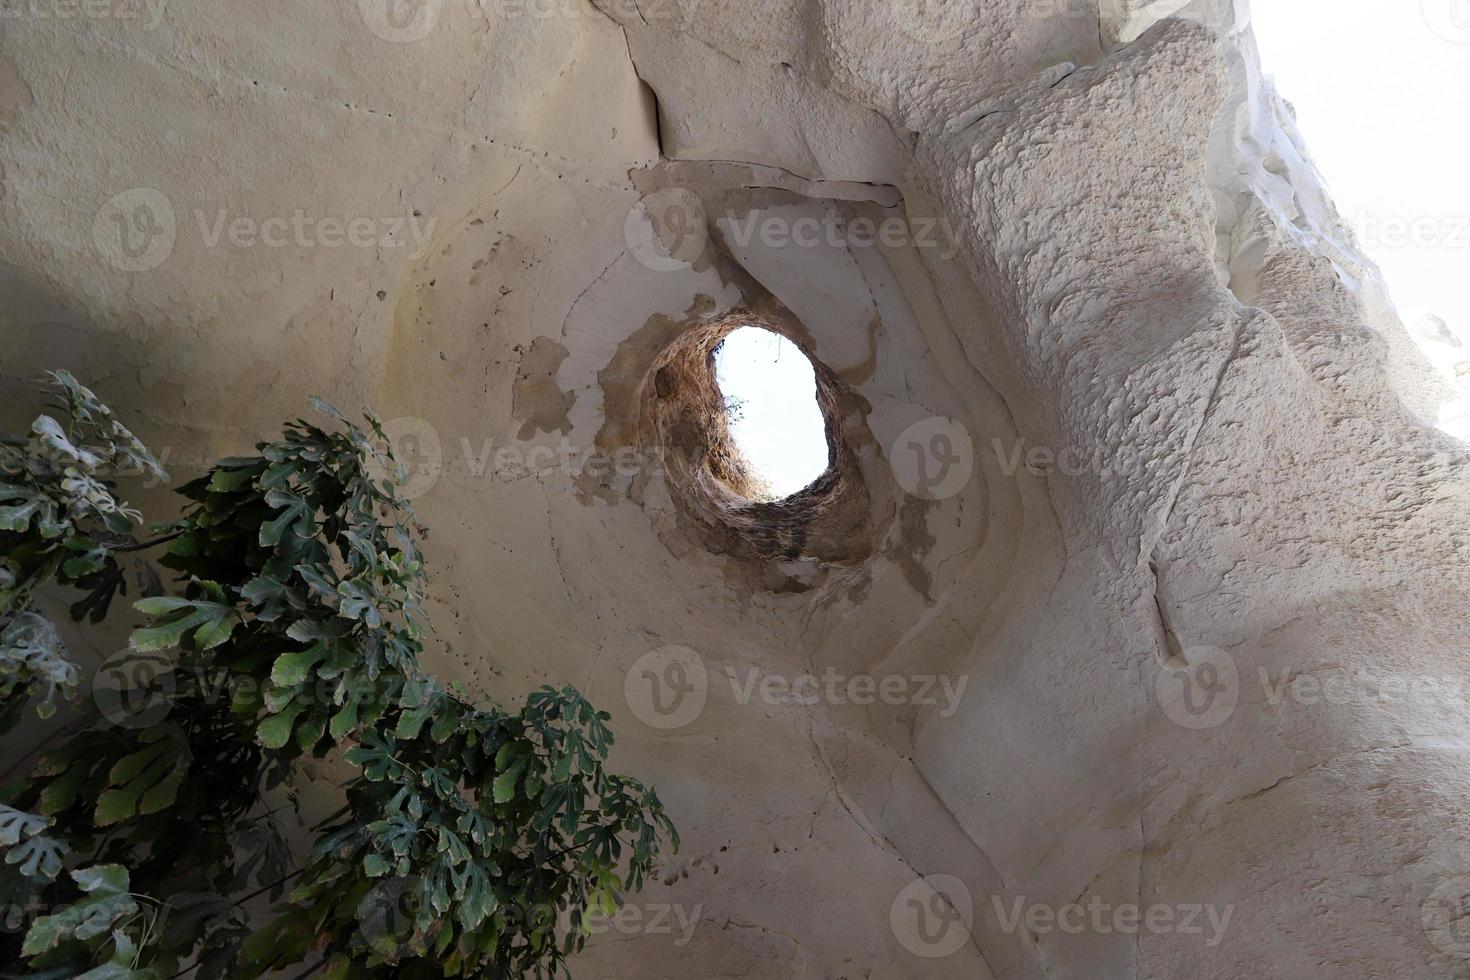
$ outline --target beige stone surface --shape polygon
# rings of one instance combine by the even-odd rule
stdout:
[[[617,765],[657,785],[686,840],[623,921],[594,938],[578,973],[599,978],[1461,977],[1470,947],[1443,919],[1470,870],[1466,813],[1467,450],[1418,419],[1430,383],[1256,61],[1244,0],[971,0],[429,0],[395,20],[385,4],[194,1],[64,18],[65,4],[34,4],[0,33],[0,262],[6,418],[29,417],[27,384],[42,368],[67,367],[108,397],[180,474],[264,437],[316,395],[388,416],[422,467],[413,492],[431,533],[438,672],[515,699],[540,682],[575,683],[615,715]],[[861,542],[836,549],[828,529],[778,555],[742,549],[679,471],[649,460],[678,419],[655,424],[660,356],[703,322],[748,316],[782,329],[830,372]],[[762,696],[760,684],[829,675],[909,682],[904,704]],[[914,493],[913,433],[962,433],[967,478],[937,494]],[[663,728],[643,686],[679,657],[703,669],[702,710]],[[1156,917],[1129,929],[1126,908]]]

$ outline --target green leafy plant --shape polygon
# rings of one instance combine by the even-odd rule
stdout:
[[[140,547],[134,535],[142,516],[114,495],[112,480],[130,473],[168,479],[160,464],[95,395],[62,370],[51,375],[60,422],[49,414],[37,417],[26,440],[0,439],[0,638],[0,734],[10,730],[19,721],[25,704],[38,692],[43,695],[37,710],[46,718],[56,709],[56,697],[74,697],[80,679],[56,628],[32,606],[37,591],[55,583],[84,590],[86,594],[72,606],[72,616],[98,622],[107,614],[114,593],[127,590],[115,554]]]
[[[613,739],[609,719],[570,687],[534,691],[518,711],[440,684],[419,666],[429,628],[423,611],[426,580],[415,518],[396,490],[403,477],[375,418],[363,430],[319,400],[333,430],[298,420],[251,456],[226,459],[180,490],[190,506],[180,520],[157,529],[162,565],[178,574],[177,595],[148,595],[135,604],[149,624],[133,632],[123,672],[129,697],[112,702],[95,691],[103,718],[50,751],[5,794],[0,814],[0,902],[68,910],[35,920],[18,950],[0,949],[41,977],[254,977],[302,963],[328,977],[555,977],[586,940],[589,913],[610,911],[643,883],[662,847],[678,838],[654,791],[604,768]],[[58,373],[73,426],[40,425],[25,446],[9,446],[5,472],[32,473],[6,522],[7,615],[6,715],[35,695],[73,695],[78,673],[28,602],[38,587],[53,582],[89,590],[72,615],[96,619],[125,584],[115,555],[144,548],[133,536],[139,518],[114,498],[110,473],[95,465],[84,474],[96,484],[66,488],[31,453],[59,453],[60,481],[84,457],[157,465],[90,392]],[[305,860],[293,862],[271,797],[291,796],[297,762],[308,755],[350,766],[341,808],[319,826]],[[242,906],[265,893],[277,904],[267,921],[249,919]],[[103,425],[112,441],[76,438]]]

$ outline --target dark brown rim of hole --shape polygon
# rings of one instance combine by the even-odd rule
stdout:
[[[737,310],[689,328],[664,350],[652,367],[652,384],[646,387],[644,432],[653,435],[678,512],[695,526],[710,549],[735,556],[765,560],[806,558],[843,563],[859,561],[873,552],[873,522],[870,497],[853,447],[872,440],[866,426],[867,402],[814,356],[806,339],[768,316]],[[747,325],[778,333],[796,345],[811,363],[816,380],[816,398],[825,420],[829,457],[827,470],[807,488],[781,500],[765,502],[750,499],[754,480],[730,435],[724,399],[715,375],[714,352],[727,335]]]

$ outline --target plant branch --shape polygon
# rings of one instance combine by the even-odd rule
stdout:
[[[185,531],[181,530],[144,542],[140,542],[110,549],[114,553],[123,553],[136,552],[167,543],[183,535]]]
[[[264,886],[234,902],[232,907],[238,907],[266,892],[274,889],[301,875],[307,869],[303,867],[292,872],[272,883]]]

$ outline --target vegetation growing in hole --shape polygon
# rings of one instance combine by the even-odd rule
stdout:
[[[748,323],[729,331],[711,347],[709,365],[723,408],[723,426],[718,433],[733,460],[718,473],[736,493],[759,502],[769,502],[794,495],[813,484],[830,466],[831,456],[826,419],[819,401],[819,385],[815,366],[798,346],[777,331]]]
[[[759,503],[772,503],[779,499],[767,479],[758,475],[749,477],[745,491],[749,499]]]
[[[724,395],[724,410],[729,422],[739,422],[743,417],[744,410],[747,403],[745,399],[730,395]]]
[[[775,502],[778,498],[768,479],[753,470],[745,459],[737,456],[732,467],[738,469],[738,476],[726,472],[738,486],[731,486],[740,494],[750,500],[761,503]],[[722,400],[726,426],[740,422],[744,416],[747,400],[731,395],[725,395]]]
[[[337,422],[335,432],[298,420],[251,456],[227,459],[181,489],[190,509],[151,542],[139,543],[140,515],[114,496],[118,473],[163,470],[91,392],[60,371],[54,376],[66,422],[43,415],[24,444],[9,439],[0,454],[0,719],[12,728],[36,696],[43,716],[79,690],[79,672],[32,598],[48,584],[82,590],[71,615],[98,623],[126,584],[118,555],[165,546],[161,564],[179,575],[173,596],[151,575],[137,607],[150,624],[133,632],[123,678],[137,686],[126,701],[104,697],[0,794],[0,906],[44,910],[22,935],[0,936],[0,965],[23,963],[33,977],[132,980],[251,978],[300,964],[328,978],[556,976],[586,940],[589,913],[614,911],[624,890],[638,890],[664,844],[678,837],[653,790],[603,768],[613,739],[608,720],[571,687],[535,691],[517,711],[445,688],[421,670],[426,580],[413,515],[395,489],[403,477],[374,418],[365,432],[323,402],[314,403]],[[294,863],[268,793],[294,804],[291,783],[300,759],[331,755],[352,765],[341,808],[313,830],[315,843],[303,861]],[[241,906],[263,894],[276,903],[268,922],[251,922]]]

